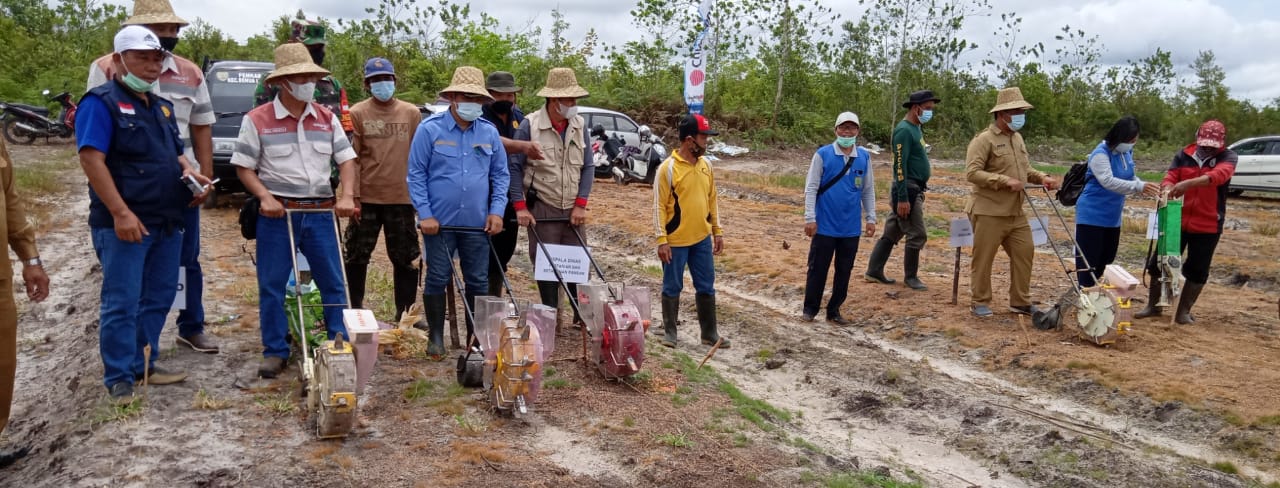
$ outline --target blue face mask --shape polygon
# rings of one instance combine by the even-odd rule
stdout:
[[[1026,118],[1025,114],[1016,114],[1011,116],[1011,120],[1008,124],[1009,129],[1013,131],[1019,131],[1025,124]]]
[[[370,92],[376,99],[382,102],[385,102],[391,99],[395,91],[395,81],[378,81],[370,84]]]
[[[459,117],[465,121],[471,122],[477,119],[482,115],[483,111],[482,105],[480,103],[458,102],[456,112]]]
[[[933,116],[933,110],[925,110],[919,115],[918,119],[921,124],[927,123]]]

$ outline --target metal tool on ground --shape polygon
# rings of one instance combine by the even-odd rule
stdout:
[[[1077,332],[1081,337],[1098,345],[1109,345],[1115,342],[1119,336],[1127,333],[1132,322],[1131,304],[1128,292],[1123,292],[1111,280],[1122,280],[1123,276],[1133,277],[1121,268],[1111,265],[1103,276],[1094,276],[1097,286],[1085,288],[1080,285],[1078,272],[1093,272],[1060,210],[1048,189],[1041,185],[1024,185],[1023,192],[1036,219],[1044,222],[1028,190],[1032,188],[1041,189],[1070,240],[1072,253],[1068,256],[1061,252],[1056,242],[1050,237],[1048,241],[1071,286],[1048,310],[1038,310],[1033,314],[1032,323],[1037,329],[1044,330],[1059,328],[1067,317],[1078,328]],[[1074,265],[1076,256],[1080,256],[1084,269],[1073,269],[1067,265],[1068,260]],[[1129,290],[1129,280],[1122,284]]]
[[[472,324],[468,333],[466,350],[458,357],[455,369],[458,383],[463,386],[470,387],[484,387],[483,378],[485,359],[479,340],[473,332],[477,326],[475,304],[469,302],[464,298],[464,312],[467,316],[466,321]],[[454,307],[453,290],[463,290],[465,296],[465,284],[462,279],[462,273],[458,272],[452,258],[454,252],[449,250],[450,260],[449,307]],[[478,233],[486,235],[491,252],[496,256],[491,239],[482,227],[442,226],[440,230],[444,231]],[[508,312],[515,316],[522,311],[523,307],[518,307],[509,282],[503,273],[502,277],[513,309]],[[454,326],[456,332],[456,319]],[[484,320],[484,315],[479,316]]]
[[[350,299],[348,294],[345,303],[332,303],[310,304],[298,299],[296,328],[299,340],[295,341],[301,352],[301,371],[302,393],[307,399],[308,412],[316,427],[319,438],[347,437],[355,423],[358,404],[357,389],[358,377],[355,347],[340,334],[336,334],[332,339],[323,341],[314,351],[307,337],[305,309],[312,307],[341,307],[345,310],[350,310]],[[296,251],[298,247],[293,226],[293,214],[332,214],[336,241],[341,234],[336,214],[330,209],[286,209],[285,219],[292,259],[296,297],[303,297],[302,284]],[[342,242],[336,242],[335,248],[342,260]],[[347,279],[344,267],[340,266],[345,292]],[[371,368],[373,361],[366,361]]]
[[[618,282],[609,282],[588,248],[584,245],[583,250],[601,282],[597,284],[583,284],[578,286],[578,299],[582,317],[590,336],[592,359],[605,378],[616,379],[630,376],[640,371],[644,361],[644,336],[651,322],[651,300],[648,287],[628,285]],[[570,226],[580,243],[586,243],[577,226]]]

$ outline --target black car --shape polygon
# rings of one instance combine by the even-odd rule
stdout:
[[[214,196],[210,198],[207,204],[211,206],[215,204],[217,193],[244,192],[244,187],[238,179],[235,168],[230,163],[236,144],[243,115],[253,108],[254,100],[254,92],[259,81],[274,69],[274,64],[266,62],[244,61],[217,61],[209,64],[205,71],[206,79],[214,111],[217,119],[212,128],[213,146],[213,164],[215,177],[220,179]]]

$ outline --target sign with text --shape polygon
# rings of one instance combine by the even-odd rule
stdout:
[[[1049,242],[1049,238],[1045,220],[1042,216],[1041,218],[1029,219],[1034,245],[1037,246],[1043,245]]]
[[[542,281],[557,281],[555,274],[547,260],[548,254],[565,282],[579,284],[589,282],[590,262],[585,249],[580,246],[545,244],[546,253],[542,252],[543,246],[537,246],[535,269],[535,280]]]
[[[961,217],[950,220],[950,243],[951,247],[972,247],[974,243],[972,224],[968,218]]]
[[[186,296],[185,287],[186,289],[187,276],[185,267],[179,267],[177,291],[174,301],[171,308],[171,311],[185,310],[186,306]]]

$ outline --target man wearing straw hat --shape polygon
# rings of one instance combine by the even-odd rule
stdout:
[[[184,230],[183,208],[201,202],[207,191],[194,196],[181,179],[191,177],[204,186],[210,181],[195,171],[185,157],[171,103],[151,93],[161,74],[165,53],[155,33],[139,25],[126,26],[114,37],[114,80],[91,89],[81,100],[76,113],[76,138],[79,160],[90,185],[88,219],[94,247],[102,269],[99,337],[104,369],[104,383],[113,399],[123,402],[132,401],[134,380],[146,380],[155,385],[184,381],[186,373],[163,370],[153,365],[160,355],[159,337],[177,290],[179,263]],[[151,350],[150,358],[144,355],[147,345]]]
[[[992,298],[991,281],[992,264],[997,250],[1003,248],[1010,261],[1009,310],[1017,314],[1032,315],[1034,311],[1030,295],[1030,283],[1034,253],[1034,247],[1030,227],[1023,210],[1025,183],[1041,184],[1052,191],[1057,184],[1054,178],[1032,168],[1022,135],[1018,131],[1025,125],[1026,111],[1034,107],[1024,100],[1019,88],[1012,87],[999,90],[996,104],[990,111],[994,120],[988,128],[975,136],[968,147],[966,157],[966,178],[973,186],[972,194],[965,208],[973,227],[974,242],[971,272],[971,312],[978,317],[991,316],[990,302]]]
[[[479,68],[465,66],[455,69],[451,84],[439,94],[450,103],[449,110],[435,114],[422,121],[413,137],[410,151],[407,181],[423,239],[428,266],[423,292],[424,306],[429,332],[428,355],[437,361],[445,356],[443,336],[446,303],[445,289],[453,271],[452,257],[456,252],[461,262],[467,304],[474,304],[474,298],[487,292],[490,246],[488,237],[478,232],[442,230],[442,227],[465,227],[483,231],[491,236],[502,232],[509,180],[507,155],[498,132],[492,123],[482,118],[483,105],[492,99],[484,84],[485,77]],[[474,325],[468,316],[467,324],[469,345],[474,334]]]
[[[520,225],[525,227],[537,225],[537,237],[529,236],[529,253],[531,261],[537,263],[538,238],[549,244],[585,246],[578,238],[587,216],[587,204],[593,180],[594,168],[592,153],[582,117],[577,114],[577,100],[589,95],[579,84],[572,68],[554,68],[549,71],[546,85],[536,95],[545,99],[544,107],[529,115],[514,136],[517,140],[532,141],[541,147],[544,159],[531,158],[521,154],[513,154],[510,159],[511,184],[509,194]],[[543,305],[560,308],[560,288],[557,282],[537,281]],[[537,223],[537,219],[562,219],[566,221]],[[569,284],[570,293],[576,294],[576,285]],[[574,323],[579,325],[582,319],[575,314]],[[580,227],[576,235],[571,226]]]
[[[231,161],[248,192],[260,199],[260,216],[256,223],[260,321],[264,359],[257,373],[264,378],[275,378],[285,367],[289,354],[287,321],[284,308],[284,290],[291,270],[294,251],[285,221],[287,209],[334,209],[338,217],[350,217],[354,212],[354,165],[348,164],[357,156],[341,127],[338,116],[314,100],[316,82],[330,72],[312,62],[311,56],[302,44],[290,43],[276,47],[274,54],[275,69],[263,80],[279,93],[272,103],[254,108],[243,117],[236,149]],[[290,216],[297,248],[306,257],[325,304],[345,304],[347,300],[333,213],[297,213]],[[325,307],[324,314],[329,340],[340,334],[346,336],[341,307]],[[341,194],[336,200],[330,177],[330,160],[338,162]]]
[[[172,103],[187,160],[206,178],[213,178],[212,149],[212,125],[216,120],[203,72],[195,63],[172,53],[177,43],[180,28],[188,25],[187,21],[175,15],[168,0],[135,0],[132,16],[125,21],[123,25],[140,25],[152,31],[158,38],[161,46],[171,53],[163,60],[163,69],[157,84],[152,92]],[[192,206],[185,209],[181,264],[186,273],[185,308],[180,311],[177,318],[178,334],[176,344],[204,353],[215,354],[220,350],[212,337],[204,333],[205,313],[202,299],[203,275],[200,261],[200,206]],[[90,67],[87,87],[91,88],[104,84],[115,76],[111,53],[98,58]]]

